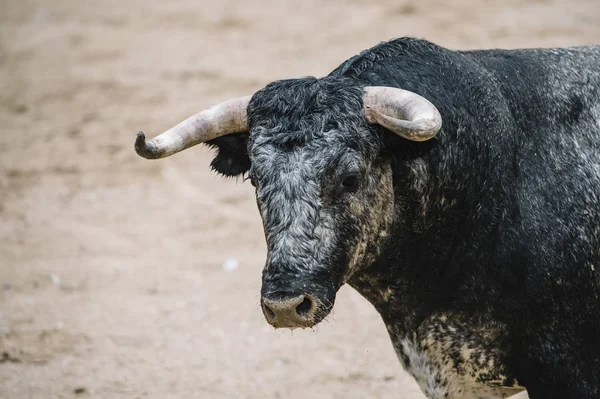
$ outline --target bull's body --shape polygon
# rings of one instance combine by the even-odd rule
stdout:
[[[469,388],[485,398],[486,386],[526,386],[532,398],[600,398],[600,47],[537,50],[452,52],[425,42],[406,39],[380,45],[345,63],[332,74],[352,77],[358,86],[375,85],[401,87],[425,96],[439,109],[445,124],[433,149],[410,158],[398,157],[397,180],[407,179],[411,192],[396,190],[396,202],[401,213],[376,263],[351,278],[350,283],[376,306],[387,326],[400,359],[430,397],[468,397]]]
[[[265,229],[268,253],[263,279],[261,304],[267,321],[275,327],[309,327],[319,322],[331,311],[337,289],[347,281],[375,306],[386,325],[399,358],[430,398],[500,398],[526,388],[532,399],[600,398],[600,47],[535,50],[450,51],[425,41],[405,38],[378,45],[345,62],[327,77],[275,81],[252,96],[227,102],[198,114],[147,143],[140,132],[135,149],[147,159],[166,156],[203,141],[219,148],[212,167],[226,176],[250,173]]]

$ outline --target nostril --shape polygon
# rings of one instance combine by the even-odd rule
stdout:
[[[307,316],[311,309],[313,304],[311,300],[307,297],[305,296],[303,300],[296,308],[296,313],[300,316]]]
[[[276,316],[272,309],[270,307],[263,303],[263,307],[266,315],[271,319],[275,319]]]

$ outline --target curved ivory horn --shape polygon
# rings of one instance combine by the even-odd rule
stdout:
[[[398,88],[378,86],[369,86],[364,89],[363,101],[365,116],[368,122],[372,124],[378,124],[411,141],[426,141],[435,136],[441,128],[442,118],[436,107],[425,98],[412,92]]]
[[[198,113],[190,117],[151,140],[146,141],[144,133],[140,131],[137,135],[135,146],[136,154],[148,159],[156,159],[166,157],[193,146],[228,134],[247,131],[247,116],[246,109],[250,100],[251,95],[230,100]]]

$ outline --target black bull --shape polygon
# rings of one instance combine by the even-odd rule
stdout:
[[[264,269],[261,305],[267,321],[276,327],[314,326],[330,312],[340,285],[348,283],[373,304],[384,320],[399,358],[429,398],[500,398],[526,388],[531,398],[600,398],[600,47],[553,49],[452,51],[422,40],[403,38],[375,46],[351,58],[326,77],[275,81],[253,95],[230,121],[233,132],[211,136],[205,140],[219,151],[210,166],[226,176],[247,175],[256,187],[257,202],[264,224],[269,256]],[[402,88],[429,100],[436,107],[443,122],[437,136],[413,141],[411,134],[420,129],[400,121],[396,130],[382,120],[369,121],[365,93],[372,87]],[[139,154],[149,158],[167,155],[175,151],[162,153],[141,134],[135,145]]]

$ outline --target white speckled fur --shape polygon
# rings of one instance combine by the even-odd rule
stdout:
[[[474,327],[480,332],[475,336],[464,335],[471,333],[463,330],[468,324],[461,322],[455,323],[444,314],[430,319],[423,323],[416,334],[400,337],[402,330],[388,325],[388,330],[394,343],[399,359],[408,372],[413,376],[422,390],[429,399],[502,399],[516,394],[526,389],[515,383],[506,385],[506,376],[502,374],[503,365],[499,364],[501,357],[499,350],[494,349],[490,351],[487,347],[488,342],[502,341],[501,327],[496,328],[491,324]],[[480,377],[490,374],[497,378],[490,378],[488,382],[482,382]],[[456,357],[460,362],[460,367],[455,364]]]

